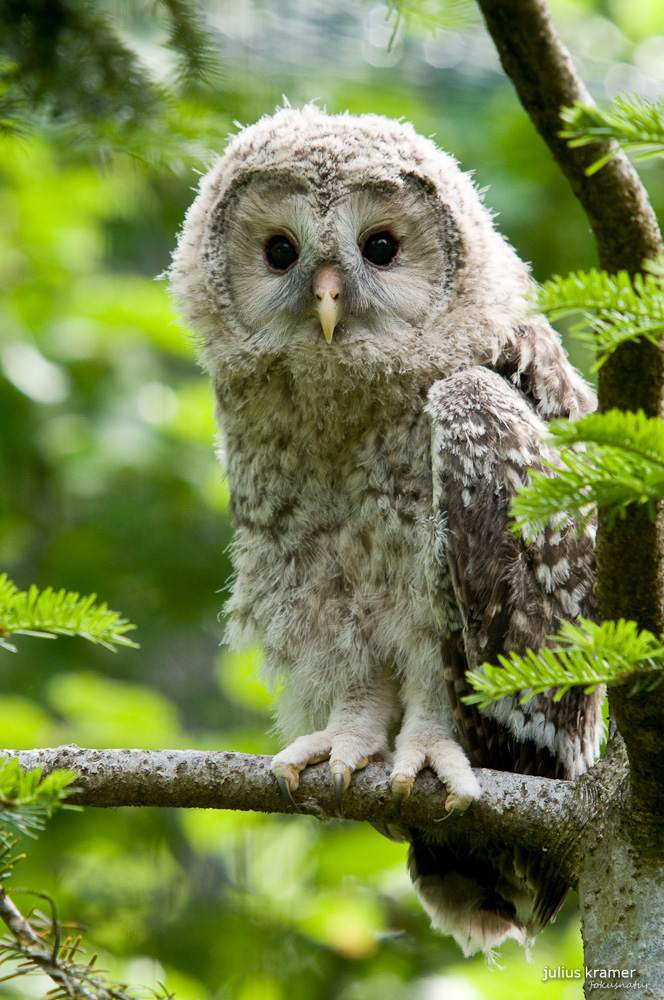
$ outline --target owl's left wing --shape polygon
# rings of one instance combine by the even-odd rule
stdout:
[[[459,731],[475,766],[572,779],[595,761],[601,724],[600,693],[587,696],[575,688],[557,702],[549,692],[535,696],[522,705],[517,697],[503,699],[481,712],[462,703],[461,696],[469,691],[464,671],[487,662],[496,664],[498,655],[541,648],[564,620],[597,616],[594,592],[594,526],[590,523],[580,535],[571,519],[556,528],[549,527],[528,544],[510,531],[509,506],[519,486],[527,482],[531,468],[547,471],[542,462],[546,427],[522,391],[496,372],[480,366],[438,382],[430,392],[428,410],[432,419],[432,457],[435,539],[429,577],[431,599],[435,609],[440,580],[449,577],[463,627],[444,638],[445,679]]]
[[[434,537],[428,575],[430,598],[441,622],[444,680],[458,733],[474,766],[554,778],[575,778],[597,758],[602,727],[600,690],[588,696],[576,688],[555,702],[551,692],[541,693],[521,705],[518,696],[504,698],[483,711],[460,700],[470,689],[464,672],[485,662],[496,664],[498,655],[541,648],[564,620],[595,616],[593,527],[589,526],[579,535],[572,521],[541,533],[530,545],[510,531],[509,505],[519,486],[528,480],[530,469],[542,469],[544,425],[537,412],[537,392],[546,393],[543,370],[525,365],[513,380],[485,367],[473,368],[434,384],[427,407],[432,421],[432,465],[434,496]],[[507,936],[532,936],[554,916],[568,892],[565,884],[550,866],[545,854],[469,839],[468,848],[455,852],[414,835],[408,860],[414,883],[438,926],[449,929],[471,950],[486,948]],[[473,905],[453,902],[450,886],[462,884]],[[559,382],[550,384],[547,399],[562,390]],[[452,598],[457,616],[443,605]],[[459,628],[448,627],[457,617]]]
[[[505,345],[495,361],[486,366],[501,375],[523,394],[544,421],[560,417],[573,417],[592,411],[596,408],[596,399],[592,391],[569,362],[558,337],[550,326],[541,319],[534,318],[520,325],[514,332],[512,340]]]

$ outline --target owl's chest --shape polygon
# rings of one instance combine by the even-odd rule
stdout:
[[[403,580],[403,560],[413,559],[426,541],[432,505],[429,421],[418,407],[385,421],[378,421],[369,429],[358,424],[337,428],[335,436],[324,428],[306,428],[292,420],[285,424],[273,420],[271,435],[245,427],[238,433],[228,433],[226,439],[228,479],[237,532],[238,571],[257,572],[260,564],[266,579],[278,577],[280,590],[286,585],[298,588],[317,582],[343,589],[377,593],[391,588],[395,579]]]

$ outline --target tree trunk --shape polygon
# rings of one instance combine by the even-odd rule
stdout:
[[[608,823],[596,847],[589,850],[578,885],[586,974],[586,996],[595,993],[602,983],[612,983],[612,992],[620,988],[635,992],[635,984],[639,984],[638,996],[664,998],[664,865],[662,861],[662,830],[647,826],[635,833],[631,820],[623,825],[619,822],[612,828]],[[628,815],[629,803],[625,803]]]

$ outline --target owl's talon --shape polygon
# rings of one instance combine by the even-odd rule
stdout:
[[[392,794],[392,799],[394,810],[397,816],[401,815],[402,806],[405,796],[400,792],[395,792],[393,789]]]
[[[402,804],[410,795],[415,779],[413,775],[408,775],[399,773],[393,776],[392,781],[392,796],[397,814],[400,814]]]
[[[346,791],[350,783],[353,769],[342,761],[332,761],[330,767],[330,771],[332,775],[336,803],[339,816],[343,816],[343,792]],[[366,760],[358,766],[366,766]]]
[[[293,798],[290,786],[286,777],[281,775],[277,777],[277,782],[282,795],[297,812],[301,811],[299,807]]]
[[[343,774],[339,772],[333,775],[333,784],[338,816],[343,819],[343,793],[344,789],[343,784]]]
[[[456,793],[449,793],[445,802],[445,809],[449,816],[453,812],[464,813],[473,802],[473,797],[468,795],[463,795]]]

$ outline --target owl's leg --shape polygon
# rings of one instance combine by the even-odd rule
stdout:
[[[298,787],[300,773],[306,766],[329,759],[338,810],[342,812],[343,792],[348,788],[353,772],[366,766],[370,758],[389,757],[387,732],[394,705],[394,690],[391,683],[384,682],[368,688],[354,688],[334,705],[324,730],[301,736],[273,758],[272,768],[283,794],[295,806],[292,794]]]
[[[439,692],[420,689],[411,684],[402,691],[405,708],[403,723],[396,741],[391,778],[393,794],[397,808],[410,793],[416,776],[425,766],[430,766],[446,787],[448,793],[445,804],[446,812],[464,812],[481,793],[480,786],[464,751],[453,735],[453,728],[448,707],[440,697]]]

